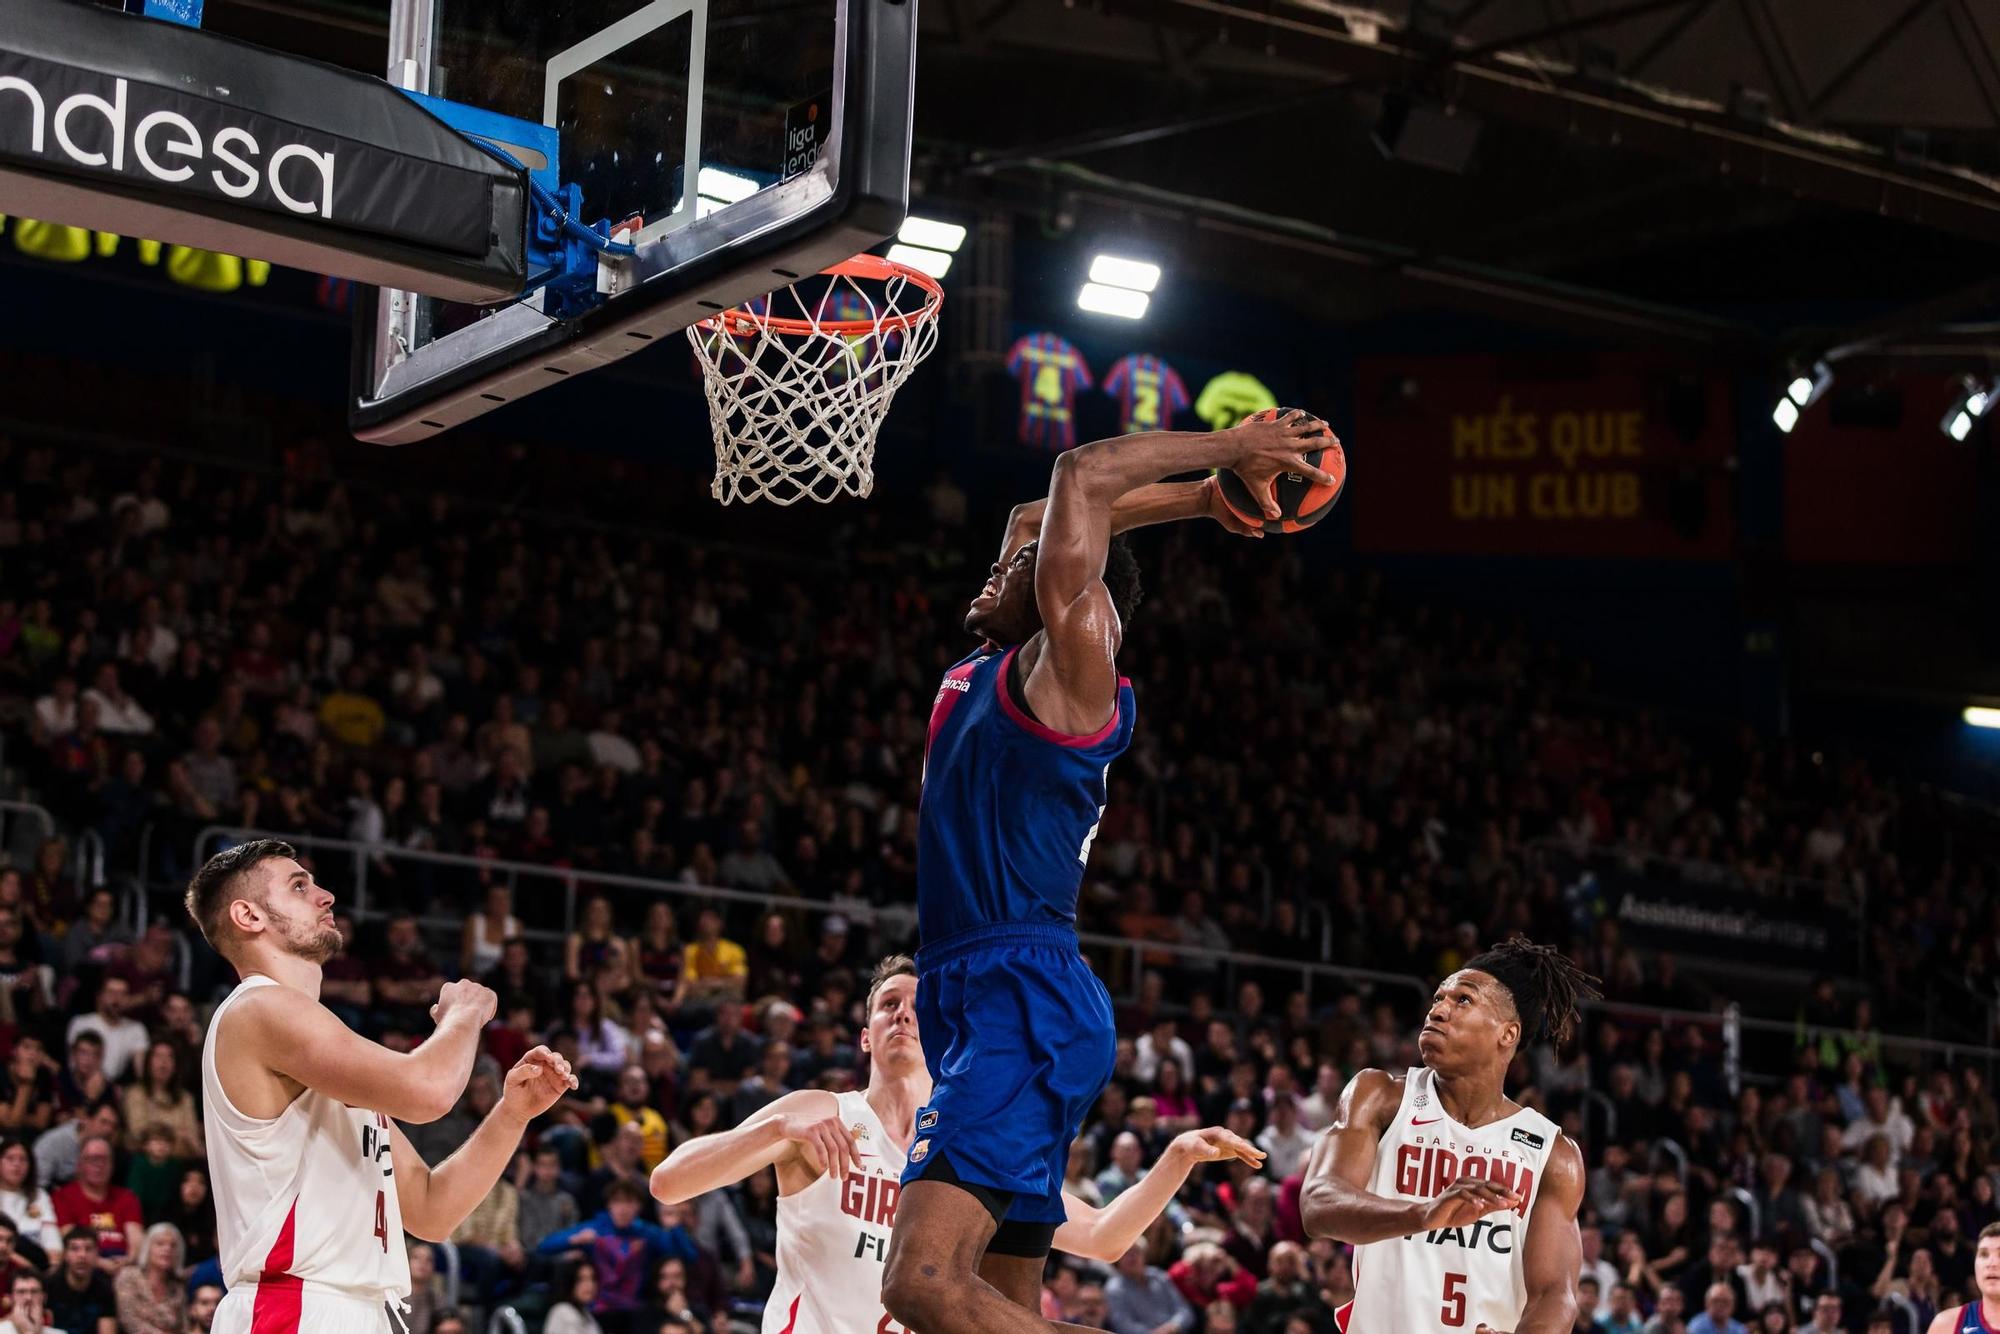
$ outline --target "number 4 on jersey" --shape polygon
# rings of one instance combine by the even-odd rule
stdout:
[[[1087,866],[1091,849],[1100,828],[1106,804],[1099,804],[1097,819],[1088,830],[1082,842],[1079,854],[1079,863]],[[1103,780],[1108,798],[1108,764],[1103,771]]]

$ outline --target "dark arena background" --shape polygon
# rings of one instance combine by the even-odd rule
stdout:
[[[357,441],[350,380],[375,283],[34,217],[0,170],[0,1121],[0,1262],[45,1272],[52,1326],[78,1332],[205,1330],[220,1276],[198,1090],[205,1017],[236,980],[180,906],[189,876],[209,855],[258,835],[285,838],[336,899],[347,950],[327,966],[324,1000],[361,1034],[410,1050],[445,979],[481,977],[501,999],[461,1106],[408,1135],[436,1163],[493,1107],[502,1069],[544,1039],[578,1066],[582,1086],[530,1126],[516,1164],[447,1244],[413,1244],[411,1330],[758,1331],[775,1275],[772,1176],[646,1212],[674,1241],[630,1286],[579,1298],[560,1235],[684,1142],[734,1126],[789,1089],[865,1086],[861,998],[879,956],[916,947],[917,808],[931,705],[1013,505],[1042,496],[1064,449],[1134,429],[1217,430],[1272,404],[1306,406],[1342,437],[1351,481],[1326,523],[1255,542],[1203,520],[1133,534],[1145,592],[1119,653],[1139,710],[1088,854],[1077,929],[1118,1010],[1118,1067],[1071,1153],[1071,1190],[1109,1201],[1190,1128],[1222,1124],[1265,1147],[1266,1162],[1199,1168],[1140,1242],[1141,1267],[1053,1255],[1043,1313],[1107,1330],[1325,1334],[1355,1287],[1350,1249],[1304,1235],[1299,1176],[1357,1070],[1408,1068],[1437,981],[1515,932],[1557,946],[1603,982],[1570,1049],[1524,1048],[1507,1086],[1575,1139],[1587,1165],[1577,1331],[1921,1333],[1978,1293],[1974,1239],[1999,1218],[2000,461],[1987,408],[2000,384],[2000,6],[1969,0],[920,0],[908,212],[945,295],[938,349],[898,393],[876,449],[873,495],[782,507],[712,501],[713,444],[697,361],[679,335],[414,444]],[[384,0],[208,0],[201,32],[380,78],[394,33]],[[68,1185],[96,1131],[110,1134],[130,1217]],[[714,0],[709,47],[813,5]],[[99,1279],[65,1259],[71,1225],[100,1233]],[[70,0],[7,0],[0,13],[31,25]],[[0,166],[23,106],[0,80]]]

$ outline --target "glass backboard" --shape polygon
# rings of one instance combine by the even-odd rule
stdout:
[[[358,436],[388,443],[417,441],[542,387],[621,358],[701,318],[867,249],[896,230],[907,208],[916,25],[916,0],[393,0],[389,80],[413,91],[552,127],[560,134],[560,179],[582,188],[581,220],[630,224],[637,255],[599,265],[600,305],[568,319],[538,292],[501,306],[465,307],[399,291],[370,289],[359,315],[351,421]],[[531,168],[541,159],[509,144]]]

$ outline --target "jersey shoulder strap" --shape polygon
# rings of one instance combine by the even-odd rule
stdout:
[[[1410,1116],[1431,1106],[1433,1099],[1433,1073],[1428,1067],[1420,1066],[1406,1069],[1402,1097],[1399,1103],[1397,1118],[1399,1123]]]
[[[836,1099],[839,1118],[850,1127],[858,1122],[865,1125],[870,1124],[874,1121],[873,1111],[867,1101],[865,1090],[857,1089],[836,1093]]]
[[[280,985],[275,979],[264,975],[253,974],[245,977],[217,1006],[210,1016],[204,1041],[201,1061],[204,1090],[212,1109],[211,1114],[238,1132],[270,1126],[287,1115],[300,1103],[296,1098],[276,1118],[259,1118],[244,1113],[234,1105],[221,1081],[220,1064],[226,1058],[220,1050],[223,1020],[232,1007],[243,997],[257,989]]]

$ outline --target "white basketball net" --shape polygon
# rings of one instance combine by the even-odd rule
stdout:
[[[712,494],[723,503],[764,499],[786,506],[807,498],[826,503],[845,493],[864,498],[872,492],[874,446],[894,395],[937,342],[939,301],[933,289],[880,261],[872,261],[879,272],[849,273],[849,265],[788,285],[741,309],[697,323],[686,331],[703,371],[717,458]]]

